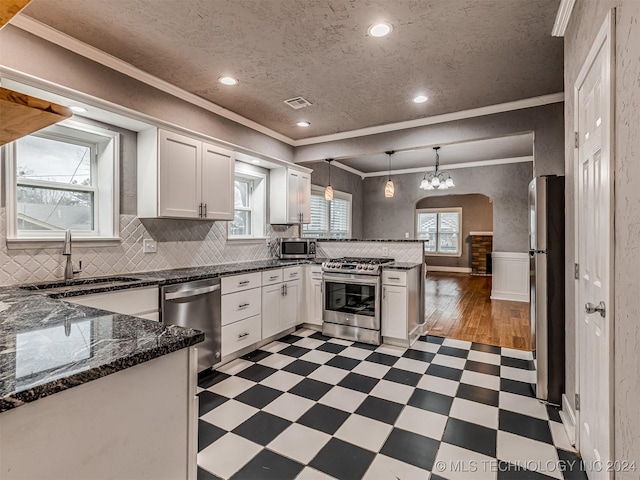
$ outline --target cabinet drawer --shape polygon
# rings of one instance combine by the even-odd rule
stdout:
[[[260,314],[261,310],[261,288],[257,288],[249,290],[242,291],[221,296],[222,316],[222,325],[225,325]]]
[[[261,286],[261,271],[253,273],[223,277],[221,280],[221,291],[222,295],[239,291],[251,289]]]
[[[257,315],[222,327],[221,340],[222,355],[223,357],[236,351],[260,341],[261,339],[261,316]]]
[[[262,286],[266,286],[281,283],[283,278],[283,274],[282,269],[276,269],[274,270],[270,270],[262,272]]]
[[[290,281],[294,281],[302,278],[302,266],[291,267],[283,268],[283,282]]]
[[[388,285],[395,285],[406,286],[407,282],[407,277],[406,272],[402,272],[395,270],[383,270],[382,279],[382,283]]]
[[[68,302],[100,309],[118,313],[132,315],[158,311],[159,291],[157,286],[142,288],[135,288],[96,294],[66,298],[64,300]]]
[[[312,266],[308,266],[310,278],[314,280],[321,280],[322,278],[322,266],[318,265],[310,265]]]

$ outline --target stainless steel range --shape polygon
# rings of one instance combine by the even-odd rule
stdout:
[[[384,258],[346,258],[333,259],[323,263],[323,335],[341,338],[379,345],[381,341],[381,334],[380,330],[381,322],[381,274],[383,265],[394,262],[394,259]]]

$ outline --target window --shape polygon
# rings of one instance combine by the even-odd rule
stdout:
[[[234,219],[228,223],[228,239],[258,239],[265,238],[266,198],[265,192],[266,172],[259,168],[254,169],[247,165],[238,164],[236,168],[236,174],[234,187],[235,193]]]
[[[57,240],[63,238],[64,230],[71,229],[76,239],[100,239],[117,237],[119,217],[118,169],[119,161],[119,134],[102,128],[74,121],[67,121],[17,140],[8,147],[9,161],[9,172],[7,176],[8,208],[8,239]]]
[[[311,223],[303,225],[303,237],[338,238],[351,238],[351,221],[352,199],[350,194],[339,192],[334,190],[334,199],[330,202],[326,201],[324,197],[324,187],[312,185],[311,200]]]
[[[425,240],[425,251],[427,255],[456,256],[460,256],[462,252],[461,245],[461,222],[462,208],[447,208],[445,209],[421,209],[416,211],[416,238]]]

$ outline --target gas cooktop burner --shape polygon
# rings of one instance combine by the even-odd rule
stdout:
[[[395,260],[390,258],[368,258],[344,257],[342,258],[332,259],[323,263],[323,270],[328,272],[375,275],[380,275],[381,265],[395,262]]]

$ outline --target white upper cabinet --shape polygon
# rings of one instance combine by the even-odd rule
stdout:
[[[270,171],[270,224],[289,224],[310,223],[310,216],[311,180],[310,174],[289,168],[277,168]]]
[[[144,218],[184,218],[222,220],[232,220],[234,215],[233,208],[234,192],[233,188],[235,160],[233,152],[184,135],[155,128],[138,133],[138,216]]]

